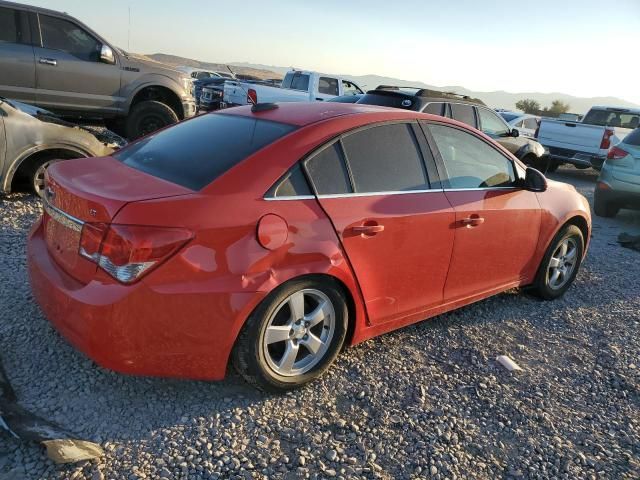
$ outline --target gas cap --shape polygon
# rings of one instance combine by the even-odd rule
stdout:
[[[277,215],[273,214],[268,214],[260,218],[257,229],[257,238],[260,245],[267,249],[272,250],[279,248],[285,243],[288,237],[288,225],[284,219]]]

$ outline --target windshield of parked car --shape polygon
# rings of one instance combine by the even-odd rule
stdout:
[[[113,155],[118,160],[131,167],[149,174],[194,190],[200,190],[241,161],[262,148],[293,131],[296,127],[285,124],[236,115],[222,114],[203,115],[148,136]]]
[[[640,114],[628,112],[602,109],[591,109],[587,114],[581,123],[602,126],[619,127],[636,129],[640,124]]]
[[[503,117],[505,121],[510,122],[515,119],[521,116],[521,115],[513,113],[503,112],[499,112],[502,117]]]

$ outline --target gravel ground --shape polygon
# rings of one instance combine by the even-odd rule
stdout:
[[[100,461],[61,467],[51,464],[38,444],[21,444],[0,431],[0,480],[36,479],[249,478],[480,478],[589,478],[640,479],[640,253],[620,247],[615,240],[620,232],[640,233],[640,212],[623,211],[616,219],[595,218],[594,235],[588,258],[573,288],[560,301],[543,302],[514,290],[447,315],[381,337],[345,351],[329,374],[306,389],[282,396],[268,396],[251,389],[233,372],[225,382],[213,383],[127,377],[101,369],[75,351],[53,331],[31,299],[25,265],[25,235],[38,213],[37,201],[25,195],[15,195],[0,201],[0,354],[23,406],[101,445],[107,453]],[[592,172],[563,168],[553,177],[570,182],[591,198],[596,177]],[[521,372],[510,374],[494,361],[499,354],[508,354],[524,368]]]

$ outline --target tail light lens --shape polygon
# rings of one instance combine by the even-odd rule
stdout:
[[[609,129],[605,129],[602,140],[600,145],[600,149],[609,149],[611,145],[611,141],[610,140],[612,136],[613,136],[615,132],[613,130]]]
[[[247,95],[247,103],[253,104],[257,104],[258,102],[257,96],[257,92],[253,89],[249,89]]]
[[[93,224],[85,223],[82,230],[79,251],[80,255],[95,263],[112,277],[122,283],[128,284],[133,283],[152,270],[167,260],[189,241],[193,238],[193,233],[185,229],[128,225],[106,224]]]
[[[614,147],[610,149],[607,155],[607,160],[612,161],[619,160],[629,155],[629,153],[622,149],[616,146],[614,146]]]

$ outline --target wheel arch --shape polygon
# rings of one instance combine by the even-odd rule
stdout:
[[[575,215],[562,224],[560,228],[564,228],[564,226],[569,225],[574,225],[580,229],[582,233],[584,241],[584,253],[586,256],[587,247],[589,243],[590,236],[590,232],[589,225],[587,221],[584,217],[579,215]]]
[[[132,109],[138,104],[145,101],[158,101],[170,107],[176,114],[181,121],[185,118],[181,99],[179,95],[170,88],[160,85],[148,85],[139,89],[133,96],[129,109],[129,113],[131,113]]]
[[[50,145],[42,145],[31,148],[22,153],[11,163],[3,180],[2,190],[8,193],[14,190],[15,182],[21,179],[23,175],[27,174],[27,171],[36,160],[46,158],[54,159],[58,158],[62,159],[85,158],[91,156],[91,153],[84,150],[78,147],[64,144],[52,144]]]

